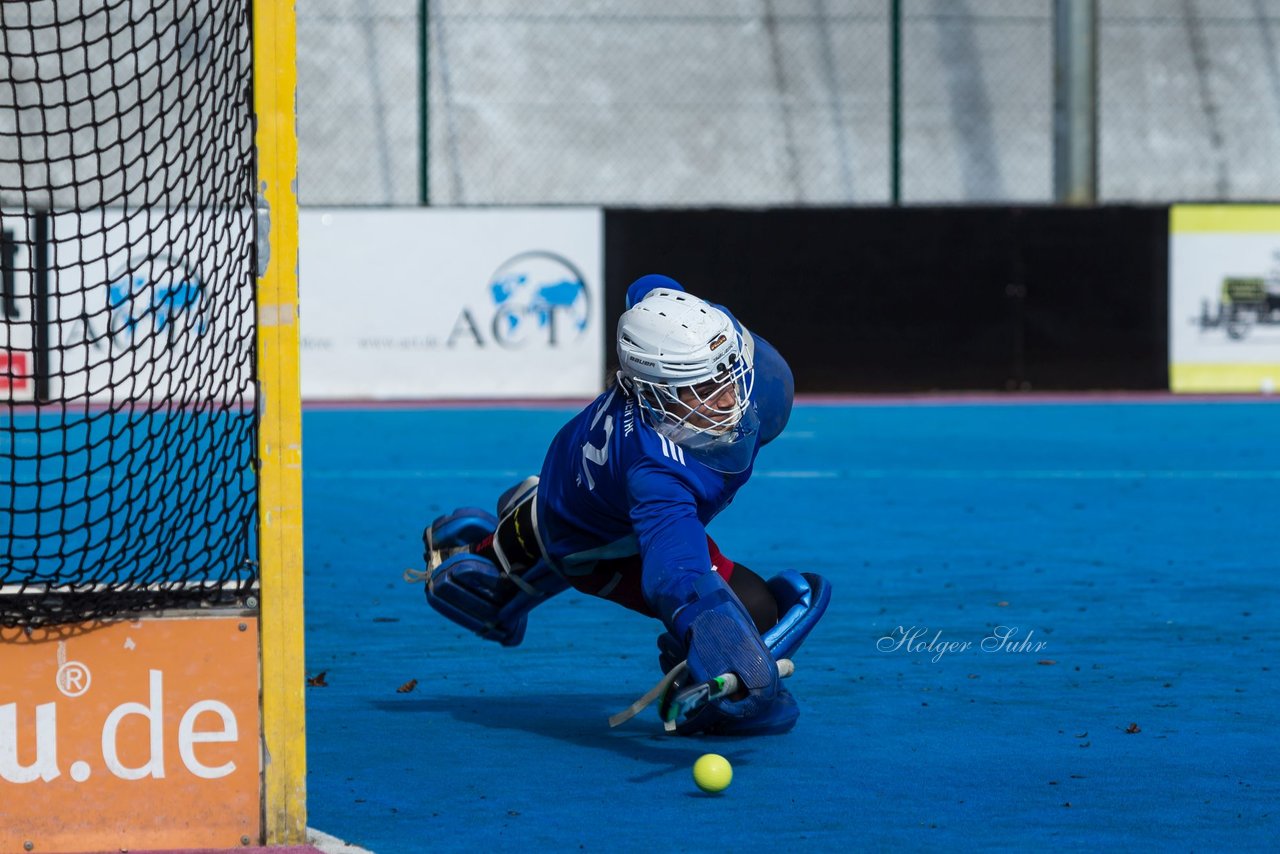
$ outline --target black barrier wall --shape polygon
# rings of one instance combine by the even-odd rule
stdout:
[[[749,327],[776,345],[794,368],[798,392],[911,392],[935,390],[1167,390],[1168,208],[965,208],[706,210],[607,210],[605,216],[605,269],[607,330],[614,330],[629,283],[644,273],[661,272],[678,279],[692,292],[729,307]]]

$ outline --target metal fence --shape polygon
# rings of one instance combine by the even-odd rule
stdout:
[[[247,3],[218,0],[136,0],[108,3],[79,0],[30,0],[26,2],[0,2],[0,208],[82,210],[100,206],[220,205],[237,203],[243,187],[223,179],[228,152],[252,149],[251,123],[234,120],[250,93],[250,51]]]
[[[902,203],[1037,203],[1053,201],[1053,0],[899,0],[901,135],[894,135],[893,0],[539,0],[298,0],[300,199],[307,205],[479,205],[590,204],[671,206],[856,205],[891,203],[896,153]],[[1100,201],[1275,200],[1280,192],[1280,0],[1098,0],[1098,196]]]

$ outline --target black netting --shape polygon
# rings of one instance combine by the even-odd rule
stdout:
[[[256,588],[254,354],[255,244],[250,0],[48,0],[0,4],[0,492],[0,625],[35,625],[103,617],[124,612],[245,601]]]

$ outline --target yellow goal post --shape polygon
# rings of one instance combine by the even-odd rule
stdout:
[[[299,844],[306,838],[306,765],[302,583],[302,523],[300,341],[298,322],[298,227],[296,105],[296,16],[293,0],[253,0],[254,107],[256,116],[259,266],[257,292],[257,354],[259,369],[259,546],[261,581],[261,662],[264,759],[264,830],[267,844]]]

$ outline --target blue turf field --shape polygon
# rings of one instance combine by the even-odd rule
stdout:
[[[791,684],[803,711],[795,732],[773,738],[688,740],[666,737],[651,709],[614,731],[605,722],[659,678],[654,642],[660,625],[606,603],[569,593],[533,612],[524,646],[506,650],[459,630],[427,608],[421,587],[400,581],[402,569],[420,564],[420,529],[432,516],[460,504],[490,505],[500,490],[540,467],[542,450],[571,409],[312,410],[304,415],[307,673],[326,672],[327,687],[308,688],[309,824],[374,851],[697,851],[990,849],[1275,850],[1280,786],[1277,590],[1280,585],[1280,405],[1268,402],[1156,403],[798,405],[786,434],[761,454],[754,479],[710,529],[726,553],[766,576],[786,567],[824,573],[836,588],[829,612],[799,654]],[[720,796],[704,796],[691,784],[690,766],[702,752],[722,752],[736,767],[732,788]],[[1002,625],[1032,648],[982,650]],[[938,642],[971,645],[938,655]]]
[[[84,408],[53,404],[37,414],[34,410],[0,411],[0,534],[7,549],[0,571],[0,580],[60,584],[141,584],[249,580],[252,576],[252,522],[255,517],[254,412],[233,407],[211,413],[196,408],[149,411],[145,404]]]

